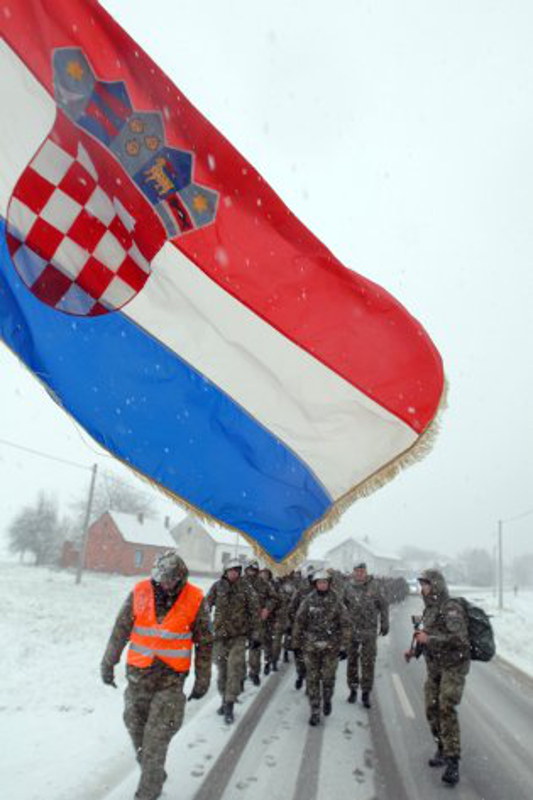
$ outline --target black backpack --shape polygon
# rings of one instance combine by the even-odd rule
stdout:
[[[457,598],[462,605],[467,615],[469,639],[470,639],[470,655],[472,660],[487,662],[491,660],[495,654],[496,650],[493,629],[489,617],[483,609],[472,604],[464,597]]]

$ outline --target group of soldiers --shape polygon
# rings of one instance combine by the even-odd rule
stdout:
[[[296,670],[295,689],[305,686],[311,710],[309,723],[314,726],[331,713],[338,661],[347,660],[348,701],[355,704],[360,687],[362,704],[369,708],[374,675],[377,634],[386,635],[389,629],[388,602],[402,599],[408,591],[403,579],[380,581],[367,574],[365,563],[357,564],[348,576],[333,570],[297,570],[281,578],[274,578],[272,571],[253,560],[244,565],[237,561],[227,561],[219,578],[204,597],[202,591],[188,580],[188,568],[177,552],[169,551],[157,558],[150,577],[137,583],[119,611],[101,665],[101,676],[105,684],[115,686],[114,669],[127,645],[127,657],[124,720],[133,743],[141,774],[134,800],[155,800],[160,796],[166,779],[165,764],[169,743],[182,724],[186,700],[184,682],[194,665],[195,682],[187,700],[201,699],[209,689],[213,656],[218,670],[218,689],[221,696],[220,713],[227,724],[234,722],[234,707],[247,679],[257,685],[293,653]]]
[[[214,610],[214,627],[215,659],[218,670],[218,688],[222,701],[218,711],[229,725],[234,721],[234,706],[247,678],[255,685],[260,685],[261,677],[277,671],[280,660],[289,661],[292,651],[296,669],[295,689],[301,689],[305,683],[311,710],[309,724],[314,726],[320,723],[322,713],[327,717],[331,712],[338,661],[347,660],[348,702],[355,703],[360,689],[362,704],[369,709],[371,705],[370,695],[373,686],[378,634],[386,637],[389,629],[389,602],[405,597],[407,589],[404,581],[385,580],[379,581],[368,574],[365,563],[357,564],[350,574],[308,567],[304,574],[298,569],[280,578],[274,578],[271,570],[254,560],[245,565],[235,559],[226,563],[221,577],[213,584],[206,597],[208,607]]]

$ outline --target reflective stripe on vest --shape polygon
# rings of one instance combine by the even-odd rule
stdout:
[[[157,623],[155,604],[154,590],[150,579],[136,584],[133,594],[133,604],[134,624],[130,637],[130,644],[127,656],[127,663],[131,666],[145,668],[150,667],[156,657],[178,672],[188,672],[191,664],[192,642],[192,629],[203,598],[203,593],[199,588],[187,582],[172,607],[161,622]],[[175,649],[178,640],[180,649]]]

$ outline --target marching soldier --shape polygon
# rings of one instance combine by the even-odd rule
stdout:
[[[441,777],[444,783],[453,786],[459,782],[459,762],[461,754],[460,732],[457,708],[461,700],[470,666],[470,644],[467,615],[459,599],[450,598],[445,579],[439,571],[427,569],[418,578],[425,607],[420,628],[414,633],[414,640],[422,647],[426,662],[427,676],[425,687],[425,700],[426,716],[437,747],[436,753],[427,763],[432,767],[446,767]],[[406,651],[405,656],[408,662],[412,656],[413,651]]]
[[[351,640],[348,654],[347,681],[350,692],[347,702],[356,703],[358,686],[362,688],[362,701],[365,708],[370,708],[370,694],[373,687],[375,662],[377,653],[377,640],[378,626],[380,635],[387,636],[389,629],[389,615],[388,606],[374,578],[368,575],[365,562],[355,565],[352,577],[346,584],[344,595],[344,602],[348,612],[352,630]]]
[[[218,688],[223,702],[217,713],[223,715],[226,723],[231,724],[234,720],[234,704],[242,690],[246,669],[246,646],[249,639],[251,648],[259,648],[260,644],[257,631],[259,609],[256,595],[247,583],[241,579],[242,565],[238,560],[230,560],[225,566],[222,577],[214,583],[207,595],[207,602],[210,608],[215,607],[214,627],[215,655],[218,671]]]
[[[336,673],[339,660],[346,659],[350,633],[350,629],[346,609],[338,596],[330,587],[330,577],[325,570],[318,570],[313,577],[313,589],[303,601],[297,613],[293,629],[293,643],[296,648],[302,650],[306,668],[306,676],[307,692],[311,708],[310,725],[315,726],[319,724],[321,705],[325,717],[331,713]]]
[[[124,720],[132,740],[141,770],[141,776],[135,795],[135,800],[155,800],[160,796],[166,776],[164,766],[170,741],[182,724],[186,699],[182,688],[190,669],[193,646],[195,651],[195,683],[188,700],[201,698],[208,690],[210,684],[212,640],[208,611],[200,589],[188,582],[188,569],[176,551],[167,551],[156,559],[150,579],[139,582],[127,598],[118,615],[101,664],[101,674],[103,682],[115,687],[114,668],[128,642],[127,665],[127,686],[125,694]]]

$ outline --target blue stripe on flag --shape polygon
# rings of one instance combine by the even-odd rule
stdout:
[[[299,542],[302,533],[330,508],[333,502],[315,476],[297,456],[209,380],[118,312],[95,318],[73,317],[55,310],[36,299],[18,277],[7,250],[4,223],[0,217],[0,334],[10,348],[47,384],[63,405],[106,449],[201,510],[252,536],[275,560],[282,560]]]

